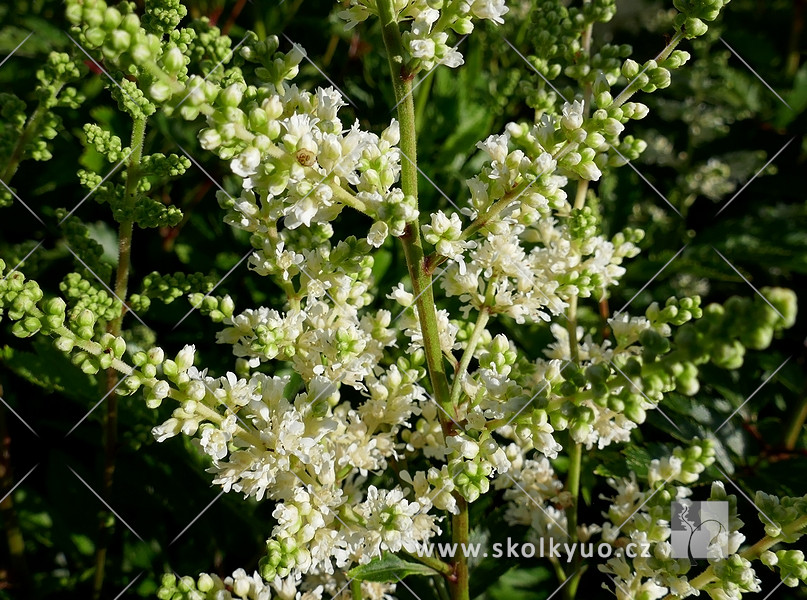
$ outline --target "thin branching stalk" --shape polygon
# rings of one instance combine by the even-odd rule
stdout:
[[[456,410],[452,403],[441,346],[433,288],[432,272],[427,266],[418,222],[408,224],[402,240],[421,327],[428,369],[435,399],[446,413],[456,415]],[[383,37],[388,56],[396,102],[401,135],[400,150],[406,157],[402,162],[401,183],[404,194],[418,200],[417,146],[416,125],[412,82],[413,74],[407,71],[400,31],[394,11],[392,0],[379,0],[377,4],[381,20]],[[451,600],[469,600],[469,577],[467,559],[460,551],[453,561],[453,573],[450,583]],[[459,493],[455,493],[459,514],[452,516],[452,530],[453,542],[460,544],[469,542],[469,516],[467,502]],[[441,422],[445,436],[453,431],[453,422],[444,414],[440,414]]]
[[[107,391],[106,410],[104,422],[104,464],[102,493],[105,499],[110,497],[114,479],[117,446],[118,410],[117,396],[114,391],[119,381],[118,370],[110,367],[107,371]],[[131,250],[134,225],[133,221],[124,221],[119,225],[119,253],[114,289],[116,297],[125,303],[127,293],[131,258]],[[132,151],[127,168],[125,190],[127,202],[133,205],[136,195],[139,178],[140,163],[147,121],[144,117],[134,121],[131,142]],[[101,597],[105,572],[106,559],[114,516],[103,510],[99,519],[99,539],[96,551],[96,564],[93,588],[93,596],[96,600]],[[110,322],[107,327],[107,332],[117,337],[121,334],[122,322],[127,308],[123,305],[119,316]]]
[[[40,126],[43,118],[47,115],[48,111],[47,107],[41,102],[28,119],[22,133],[15,144],[10,157],[3,170],[0,180],[9,185],[11,180],[16,173],[20,163],[23,159],[26,146],[30,143]],[[61,89],[60,85],[56,90],[57,94]]]
[[[793,412],[793,416],[789,421],[784,440],[784,445],[787,450],[791,451],[795,449],[798,443],[800,437],[804,429],[805,421],[807,421],[807,393],[803,393],[798,403]]]
[[[807,527],[807,516],[802,516],[783,528],[782,533],[776,537],[765,536],[752,546],[739,553],[741,557],[747,560],[752,561],[759,558],[763,553],[790,536],[796,532],[803,530]],[[713,565],[710,566],[689,582],[692,587],[697,590],[702,590],[717,579]],[[674,600],[679,597],[672,594],[668,594],[661,600]]]

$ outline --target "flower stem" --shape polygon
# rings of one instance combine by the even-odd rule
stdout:
[[[450,400],[450,395],[441,346],[433,289],[433,279],[427,267],[418,222],[407,224],[405,233],[401,237],[412,284],[423,337],[424,350],[435,399],[448,414],[456,414]],[[401,184],[404,195],[413,197],[417,202],[418,192],[417,152],[416,128],[411,74],[407,71],[400,31],[393,9],[392,0],[378,0],[377,4],[381,18],[383,37],[387,51],[394,89],[401,135],[400,148],[405,157],[401,164]],[[440,415],[444,433],[451,434],[453,424],[442,411]]]
[[[805,422],[807,419],[807,394],[802,396],[787,427],[787,431],[784,440],[784,444],[786,449],[791,451],[795,449],[798,443],[799,438],[802,433]]]
[[[566,487],[571,496],[572,500],[571,504],[566,510],[569,537],[572,543],[577,542],[577,532],[578,510],[580,491],[580,483],[582,459],[582,444],[572,442],[569,451],[569,468],[567,476]],[[574,600],[579,583],[584,569],[580,568],[571,576],[571,580],[563,587],[563,595],[565,600]],[[578,563],[580,556],[575,556],[575,562]]]
[[[0,180],[9,185],[19,166],[24,157],[25,149],[38,132],[41,123],[48,112],[48,108],[43,100],[38,105],[27,121],[22,133],[15,144],[10,157],[3,170]],[[64,86],[60,85],[52,92],[51,97],[55,98]]]
[[[662,61],[668,58],[672,52],[684,38],[685,34],[679,31],[672,37],[667,45],[654,59],[657,62]],[[638,75],[614,100],[612,106],[619,107],[629,100],[639,89],[635,84],[638,78]],[[643,70],[640,74],[645,72]]]
[[[114,477],[117,446],[117,431],[118,409],[117,395],[113,391],[118,383],[118,371],[110,367],[107,371],[107,388],[108,392],[104,425],[104,465],[102,494],[107,500],[111,494]],[[140,163],[147,122],[146,118],[134,119],[131,142],[132,152],[127,166],[125,186],[125,197],[128,204],[132,207],[136,197]],[[119,255],[114,288],[115,294],[121,302],[125,302],[128,284],[134,223],[130,220],[119,223]],[[101,597],[105,570],[106,558],[114,516],[104,510],[99,517],[99,540],[96,552],[96,566],[94,578],[93,597],[97,599]],[[115,336],[120,336],[126,308],[124,304],[118,317],[108,323],[107,332]]]
[[[469,339],[459,364],[451,387],[450,398],[452,405],[456,406],[458,404],[462,389],[462,381],[474,354],[476,348],[485,330],[490,314],[487,306],[483,306],[479,313],[474,329]]]
[[[446,577],[452,576],[453,572],[452,566],[436,557],[423,555],[423,556],[413,553],[406,553],[412,558],[436,571]]]
[[[457,550],[453,564],[453,576],[449,581],[451,600],[470,600],[470,582],[467,558],[464,549],[468,547],[470,536],[469,511],[467,501],[460,494],[455,495],[460,513],[452,515],[452,542],[456,544]]]
[[[353,579],[350,583],[351,594],[352,600],[362,600],[361,581],[357,579]]]
[[[569,450],[569,467],[566,484],[567,491],[572,495],[572,504],[567,510],[567,517],[569,534],[573,541],[576,541],[577,533],[577,507],[579,499],[582,456],[582,445],[578,443],[574,443]]]
[[[453,423],[448,415],[457,413],[452,403],[440,341],[440,334],[433,290],[432,272],[427,265],[420,233],[419,222],[407,224],[405,233],[401,238],[412,283],[423,339],[424,350],[435,399],[442,408],[440,419],[444,434],[448,437],[453,431]],[[401,135],[400,148],[406,159],[402,161],[401,186],[405,195],[414,198],[416,205],[418,196],[417,140],[412,81],[413,74],[408,71],[399,27],[392,0],[377,0],[384,41],[388,56],[396,102]],[[469,600],[469,574],[467,560],[463,552],[459,552],[453,563],[453,573],[449,582],[452,600]],[[469,513],[467,503],[460,493],[455,493],[459,513],[452,516],[452,534],[454,543],[467,545],[469,538]]]

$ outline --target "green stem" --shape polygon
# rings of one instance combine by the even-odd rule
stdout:
[[[427,267],[418,222],[408,224],[404,234],[401,238],[411,279],[423,337],[423,344],[435,399],[447,414],[456,413],[451,398],[440,341],[431,270]],[[405,56],[399,27],[393,6],[393,0],[377,0],[384,41],[388,56],[396,102],[401,135],[400,148],[405,157],[402,163],[401,184],[404,194],[418,200],[417,147],[416,122],[412,89],[412,75],[406,67]],[[469,575],[467,557],[460,551],[452,563],[453,572],[449,579],[451,600],[469,600]],[[452,535],[454,543],[467,545],[469,541],[469,514],[467,502],[458,492],[455,496],[460,513],[452,516]],[[444,434],[449,435],[453,432],[452,421],[441,411],[440,418]]]
[[[807,394],[802,396],[794,412],[794,416],[789,421],[787,428],[787,432],[784,439],[785,448],[788,450],[794,450],[802,433],[805,422],[807,419]]]
[[[487,306],[483,306],[480,310],[474,329],[468,341],[455,374],[450,393],[450,399],[452,406],[457,406],[462,392],[462,381],[465,374],[472,359],[476,348],[484,332],[490,317],[490,313]]]
[[[684,33],[679,30],[671,39],[665,48],[654,58],[657,63],[668,58],[672,52],[684,38]],[[614,100],[612,106],[619,107],[629,100],[639,89],[634,79]]]
[[[567,578],[567,575],[564,570],[558,559],[553,556],[550,556],[550,562],[552,565],[558,580],[561,583],[565,582]]]
[[[436,557],[423,555],[423,556],[413,553],[407,553],[410,557],[427,566],[446,577],[450,577],[453,573],[453,568],[451,565]]]
[[[470,534],[469,513],[467,501],[460,494],[456,493],[456,497],[459,513],[452,516],[452,542],[458,546],[453,563],[453,575],[449,582],[449,587],[452,600],[470,600],[470,579],[466,553],[462,549],[467,548],[470,541]]]
[[[566,512],[570,542],[573,543],[577,541],[577,531],[582,455],[582,444],[572,442],[569,451],[569,468],[567,476],[566,487],[571,496],[572,501]],[[563,596],[565,600],[574,600],[584,569],[580,568],[572,575],[570,580],[563,588]],[[579,564],[580,557],[575,555],[575,564]]]
[[[20,163],[23,159],[26,146],[30,143],[39,128],[41,122],[46,115],[48,110],[42,100],[29,118],[24,128],[13,149],[10,157],[2,173],[1,180],[8,185],[18,169]],[[55,97],[60,91],[62,86],[58,86],[52,96]]]
[[[566,511],[568,524],[568,533],[574,542],[577,538],[577,509],[579,500],[582,456],[582,445],[574,442],[569,451],[569,468],[567,476],[566,487],[572,498],[572,503]]]
[[[361,589],[361,581],[357,579],[352,579],[350,585],[352,600],[362,600]]]
[[[569,462],[569,467],[567,475],[566,488],[571,497],[571,502],[566,511],[568,530],[568,534],[572,543],[577,542],[577,530],[582,454],[582,445],[574,442],[570,435]],[[567,328],[569,339],[570,358],[577,365],[579,361],[579,353],[577,335],[577,319],[578,297],[575,293],[570,299],[567,311]],[[583,570],[578,569],[571,579],[563,588],[563,596],[565,600],[574,600]],[[588,180],[579,180],[574,208],[579,209],[584,208],[588,187]],[[590,45],[590,29],[586,49]],[[575,555],[575,563],[579,562],[579,557]],[[590,103],[586,102],[586,107]]]
[[[567,313],[566,324],[569,340],[570,359],[575,363],[579,363],[579,355],[578,342],[576,337],[577,333],[577,313],[578,297],[574,295],[570,298]]]
[[[102,495],[108,499],[113,486],[118,438],[117,428],[118,414],[118,405],[117,396],[113,391],[119,382],[116,368],[108,368],[107,373],[107,387],[108,393],[104,425],[104,465]],[[125,303],[129,277],[132,240],[134,225],[132,220],[119,223],[119,253],[114,290],[117,297],[123,304],[120,315],[110,322],[107,327],[107,332],[115,336],[120,336],[126,309]],[[129,158],[126,174],[125,189],[125,200],[131,209],[134,205],[140,173],[140,164],[147,122],[146,118],[134,119],[131,142],[132,152]],[[103,510],[99,519],[99,541],[96,553],[96,566],[94,578],[93,596],[96,600],[101,597],[105,572],[106,557],[113,523],[113,515]]]
[[[436,69],[434,69],[425,76],[425,80],[419,87],[419,92],[415,101],[416,103],[416,129],[418,134],[424,121],[425,111],[428,104],[428,100],[430,96],[431,89],[435,75]]]
[[[403,245],[421,327],[428,369],[436,402],[449,414],[456,413],[451,403],[447,377],[441,348],[431,273],[427,268],[418,222],[407,224],[405,232],[400,238]],[[412,88],[412,77],[405,67],[405,56],[399,27],[394,12],[392,0],[378,0],[377,4],[381,20],[383,37],[388,56],[396,102],[401,135],[400,148],[405,157],[401,162],[401,186],[405,195],[418,199],[418,187],[416,126]],[[444,412],[439,411],[444,433],[448,436],[453,430],[453,424]]]

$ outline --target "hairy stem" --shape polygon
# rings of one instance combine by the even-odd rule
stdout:
[[[118,407],[117,396],[113,390],[118,384],[118,370],[110,367],[107,371],[107,390],[106,409],[104,423],[104,464],[102,494],[106,500],[110,497],[114,479],[116,455],[118,441],[117,436]],[[134,225],[133,221],[123,221],[119,227],[119,255],[114,288],[115,294],[121,302],[125,302],[127,292],[130,266],[132,240]],[[125,190],[126,201],[132,206],[136,197],[140,163],[147,122],[144,117],[134,121],[131,144],[134,149],[130,155],[126,173]],[[99,540],[96,552],[96,565],[93,589],[93,596],[96,600],[101,597],[105,572],[106,557],[110,539],[114,515],[102,510],[99,520]],[[126,309],[125,303],[121,308],[121,314],[107,325],[107,332],[115,336],[120,336]]]
[[[424,349],[435,399],[449,414],[455,413],[451,404],[447,377],[440,344],[440,334],[438,326],[431,274],[427,269],[419,225],[416,221],[407,225],[405,234],[401,238],[411,279],[424,342]],[[416,128],[411,74],[407,72],[400,31],[393,9],[392,0],[378,0],[378,7],[381,18],[384,42],[387,50],[395,95],[401,136],[400,149],[405,156],[401,163],[401,184],[404,194],[418,199],[417,151]],[[445,433],[451,432],[451,422],[441,413]]]
[[[570,439],[571,443],[569,450],[569,468],[566,483],[566,489],[571,495],[571,503],[566,512],[570,542],[573,543],[577,541],[577,531],[579,496],[580,496],[580,483],[582,459],[582,444],[572,442]],[[571,580],[563,587],[563,596],[565,600],[572,600],[576,597],[576,592],[582,573],[582,568],[571,576]],[[579,562],[579,556],[575,556],[575,563]]]
[[[572,541],[576,541],[577,535],[577,506],[579,498],[582,457],[582,445],[578,443],[574,443],[569,450],[569,467],[566,484],[566,488],[572,497],[572,505],[567,509],[568,531]]]
[[[469,514],[467,502],[461,495],[457,494],[456,496],[459,513],[452,516],[452,542],[458,546],[453,563],[453,577],[448,581],[452,600],[470,600],[470,585],[469,572],[466,554],[463,548],[467,548],[470,540],[470,531]]]
[[[401,236],[421,327],[424,350],[435,399],[444,410],[439,411],[444,435],[449,436],[453,431],[453,422],[447,415],[458,413],[452,403],[441,345],[433,288],[432,272],[428,267],[425,256],[418,221],[407,225],[405,233]],[[393,6],[393,0],[377,0],[384,41],[388,56],[396,102],[401,135],[400,150],[405,155],[402,161],[401,184],[404,194],[418,200],[417,147],[416,121],[413,96],[412,73],[406,68],[406,59],[396,15]],[[451,600],[469,600],[469,575],[466,557],[461,551],[453,562],[453,574],[450,581]],[[467,503],[459,493],[455,494],[460,513],[452,517],[453,543],[467,543],[469,538],[469,515]]]

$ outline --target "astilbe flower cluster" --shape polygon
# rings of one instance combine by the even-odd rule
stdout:
[[[213,283],[200,274],[187,277],[151,275],[132,305],[145,309],[153,297],[169,302],[183,295],[221,326],[216,341],[231,347],[239,368],[218,377],[197,365],[194,345],[170,355],[159,347],[131,353],[123,337],[102,333],[101,323],[118,317],[122,308],[75,273],[62,285],[66,299],[44,298],[39,286],[15,270],[0,282],[0,306],[20,337],[45,333],[88,374],[110,367],[126,375],[120,394],[142,393],[149,408],[172,402],[172,416],[152,431],[159,442],[183,434],[209,457],[211,481],[225,491],[275,503],[266,554],[253,576],[240,569],[229,578],[165,576],[160,598],[347,598],[342,572],[390,553],[411,553],[443,532],[445,518],[494,489],[504,494],[507,522],[528,527],[532,539],[567,536],[616,544],[629,540],[651,543],[652,559],[615,557],[601,568],[614,577],[617,598],[685,597],[704,589],[715,598],[734,598],[758,588],[750,559],[779,569],[787,585],[805,579],[804,557],[794,550],[742,552],[735,498],[713,483],[712,497],[731,501],[730,555],[693,580],[688,562],[670,558],[669,501],[686,497],[716,456],[709,440],[696,440],[651,463],[645,473],[607,480],[613,490],[600,523],[575,523],[568,516],[576,501],[555,472],[554,459],[571,445],[593,450],[624,442],[671,390],[692,396],[699,390],[699,367],[707,363],[731,370],[741,366],[746,349],[762,350],[796,318],[795,294],[780,288],[762,290],[769,302],[739,298],[702,307],[700,297],[672,298],[636,317],[622,312],[608,320],[611,338],[577,326],[569,312],[579,299],[604,299],[625,273],[625,260],[636,256],[643,232],[631,229],[606,236],[596,207],[566,193],[637,157],[647,144],[623,133],[627,124],[648,114],[631,95],[663,88],[689,55],[673,48],[682,39],[700,35],[725,2],[679,2],[676,40],[658,57],[641,65],[628,58],[630,48],[606,47],[597,54],[567,43],[593,22],[612,18],[614,2],[590,2],[577,12],[558,2],[541,3],[535,17],[552,24],[536,42],[548,50],[538,67],[550,80],[559,77],[570,52],[585,51],[563,74],[587,90],[567,100],[544,89],[534,88],[535,122],[509,124],[504,131],[479,142],[485,165],[467,182],[469,199],[459,212],[420,215],[415,197],[404,192],[401,122],[393,120],[376,134],[344,123],[339,111],[347,104],[334,87],[305,91],[291,83],[305,54],[298,46],[282,54],[277,38],[249,38],[237,51],[206,21],[178,29],[185,12],[179,3],[152,4],[141,21],[128,2],[115,9],[101,0],[68,0],[67,12],[83,44],[124,77],[114,97],[136,122],[158,110],[205,123],[198,136],[202,147],[226,161],[241,183],[241,194],[218,193],[226,224],[250,233],[252,274],[271,278],[286,293],[284,306],[237,307],[231,298],[208,296]],[[461,303],[459,314],[435,310],[439,350],[456,368],[449,415],[435,400],[427,378],[429,345],[417,299],[404,282],[384,291],[373,281],[374,249],[411,234],[415,227],[433,250],[426,267],[441,271],[438,288]],[[502,0],[450,2],[395,0],[391,13],[401,25],[407,73],[463,63],[458,50],[449,47],[449,31],[466,36],[480,18],[500,24],[508,9]],[[775,520],[765,530],[772,541],[794,542],[805,529],[804,499],[759,497]],[[541,357],[529,356],[507,334],[494,334],[488,321],[499,316],[521,324],[546,324],[554,338]],[[131,207],[113,183],[99,194],[122,219],[152,226],[178,218],[165,206],[151,216]],[[143,199],[154,179],[178,175],[189,165],[181,158],[153,155],[144,162]],[[87,141],[114,163],[134,149],[92,123],[85,128]],[[352,0],[340,15],[351,26],[383,14],[379,1]],[[349,210],[363,215],[369,225],[356,235],[336,240],[333,222]],[[362,598],[391,598],[396,584],[363,581]],[[81,241],[87,233],[75,224],[70,235]],[[86,239],[82,250],[91,257],[98,252]],[[98,184],[93,174],[83,174],[87,186]],[[212,59],[220,56],[225,66],[212,70]],[[278,371],[289,364],[299,378]]]

